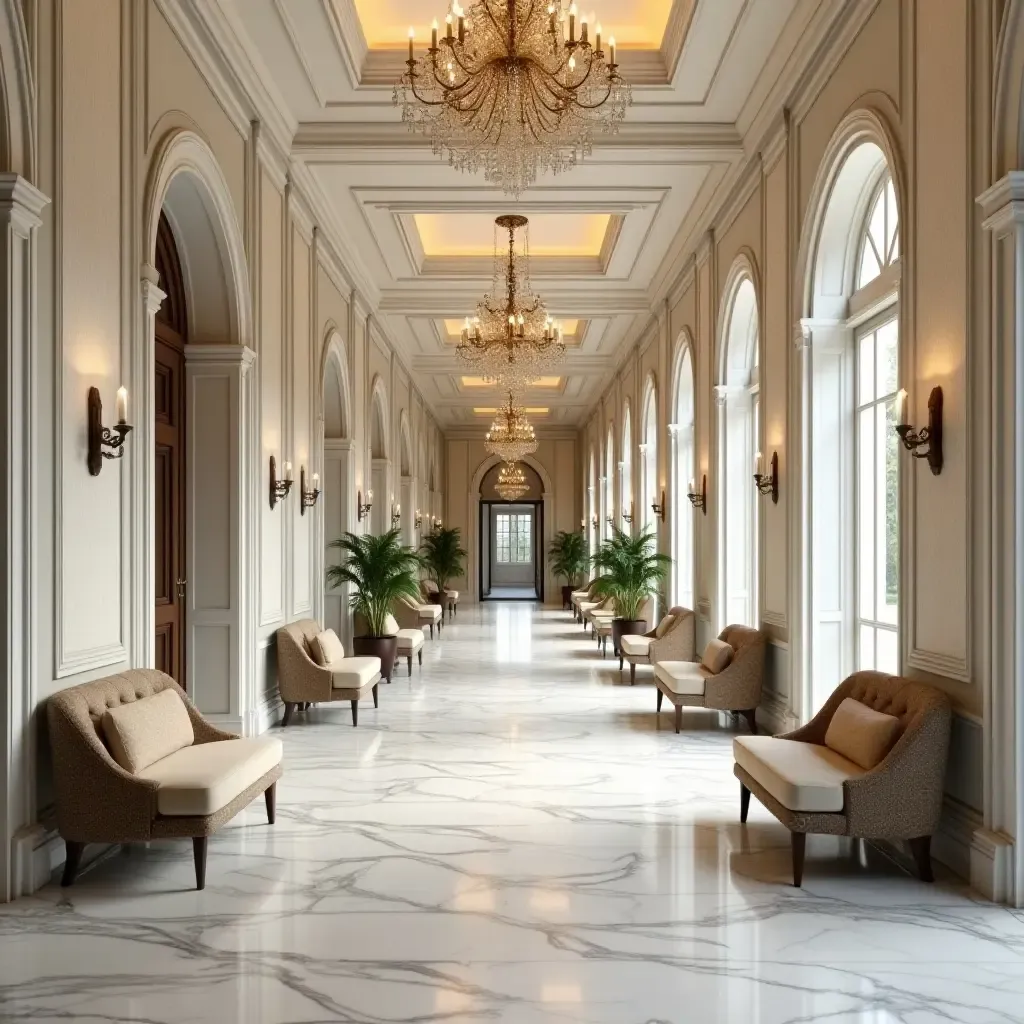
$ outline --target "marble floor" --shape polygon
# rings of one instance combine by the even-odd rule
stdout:
[[[754,802],[747,827],[738,825],[738,787],[731,774],[731,725],[716,715],[694,712],[676,737],[669,713],[655,717],[655,694],[642,669],[632,689],[565,613],[512,603],[460,607],[458,619],[427,647],[422,672],[398,675],[352,729],[347,707],[315,709],[283,733],[287,767],[279,788],[277,825],[267,826],[261,800],[211,841],[207,890],[194,892],[190,843],[161,843],[110,856],[85,873],[71,891],[52,886],[0,910],[0,1020],[97,1024],[276,1024],[280,1022],[594,1024],[853,1022],[867,1024],[1024,1021],[1024,915],[983,903],[953,881],[925,886],[883,858],[831,839],[811,840],[803,890],[790,886],[788,834]]]

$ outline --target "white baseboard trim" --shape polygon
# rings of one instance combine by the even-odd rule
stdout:
[[[773,734],[777,734],[790,731],[796,728],[799,724],[797,717],[793,714],[786,700],[773,692],[766,690],[762,692],[762,700],[757,710],[757,719],[760,727]]]
[[[279,722],[283,711],[283,703],[276,689],[273,693],[266,696],[261,704],[248,717],[246,736],[261,735]]]
[[[1015,892],[1013,872],[1014,844],[1010,836],[984,828],[982,814],[951,798],[946,798],[938,832],[933,839],[933,856],[956,874],[968,881],[973,889],[994,902],[1016,906],[1022,906],[1022,894]]]
[[[14,862],[13,897],[30,895],[47,884],[55,871],[62,866],[65,860],[65,849],[63,841],[57,832],[38,823],[18,830],[13,838],[13,858]]]

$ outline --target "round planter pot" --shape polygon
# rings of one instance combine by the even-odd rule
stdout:
[[[625,635],[643,635],[648,631],[647,620],[634,620],[618,618],[613,618],[611,625],[614,655],[619,656],[621,637]]]
[[[375,656],[381,659],[381,676],[390,684],[391,677],[398,650],[398,636],[391,635],[378,637],[370,636],[353,637],[353,652],[355,656]]]
[[[570,585],[565,585],[561,587],[562,597],[562,604],[563,608],[571,608],[571,596],[574,588]]]

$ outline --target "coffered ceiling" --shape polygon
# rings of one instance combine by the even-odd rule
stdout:
[[[216,4],[252,66],[285,109],[295,128],[291,155],[305,166],[350,254],[360,260],[381,325],[399,347],[442,426],[478,426],[500,402],[455,355],[459,327],[490,284],[495,216],[513,209],[529,216],[534,288],[566,329],[569,354],[557,377],[531,390],[523,404],[544,410],[538,428],[579,425],[614,371],[619,353],[649,327],[655,308],[681,269],[711,208],[732,184],[758,118],[763,121],[774,84],[791,66],[802,39],[825,8],[838,9],[842,0],[595,0],[582,4],[618,42],[623,74],[634,83],[634,103],[619,134],[597,141],[592,155],[569,173],[543,177],[516,203],[477,177],[457,172],[432,153],[428,141],[409,133],[392,101],[392,84],[399,77],[410,23],[425,40],[433,17],[443,22],[445,0],[208,0]]]

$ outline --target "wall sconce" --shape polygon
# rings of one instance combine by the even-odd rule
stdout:
[[[392,529],[396,529],[399,527],[401,520],[401,505],[399,504],[392,507],[391,520]]]
[[[275,507],[278,501],[282,500],[289,495],[293,485],[292,472],[292,464],[286,460],[284,464],[284,480],[279,480],[277,476],[277,468],[275,456],[271,455],[269,461],[270,470],[269,477],[269,497],[271,510]]]
[[[907,394],[906,389],[901,389],[896,396],[894,412],[895,429],[905,448],[917,459],[927,459],[933,475],[939,475],[943,467],[942,427],[943,393],[941,386],[936,386],[931,391],[928,402],[928,425],[918,431],[905,422],[905,409]],[[917,450],[927,446],[924,451]]]
[[[666,496],[664,488],[661,493],[661,499],[660,503],[656,502],[652,502],[651,508],[655,516],[663,522],[665,521],[667,507]]]
[[[754,479],[757,490],[764,495],[771,495],[772,503],[777,505],[779,494],[778,485],[779,481],[778,460],[777,450],[772,456],[770,463],[771,474],[766,477],[763,472],[763,456],[759,451],[755,456],[755,468]]]
[[[99,475],[104,459],[117,460],[123,457],[125,439],[133,428],[127,421],[127,390],[123,387],[118,389],[116,399],[117,422],[113,428],[105,428],[102,423],[102,402],[99,390],[92,386],[88,391],[87,404],[87,464],[90,475],[95,476]]]
[[[417,508],[415,515],[414,524],[414,528],[418,530],[421,528],[423,518],[420,510]]]
[[[316,505],[321,493],[320,486],[320,478],[318,473],[314,473],[312,477],[313,489],[307,491],[306,482],[306,470],[304,465],[300,471],[300,489],[301,495],[300,510],[300,514],[304,516],[306,508],[311,508]]]
[[[687,496],[694,508],[701,510],[706,517],[707,512],[706,491],[706,473],[702,477],[702,483],[700,492],[696,492],[696,484],[694,479],[690,479],[689,490]]]
[[[357,492],[357,520],[361,522],[365,518],[367,517],[372,507],[372,501],[373,493],[371,488],[366,494],[366,503],[363,502],[361,491]]]
[[[632,524],[634,517],[634,503],[631,499],[630,510],[628,513],[624,511],[622,513],[622,517],[624,521],[628,524]]]
[[[598,518],[595,514],[591,520],[591,524],[592,528],[595,532],[598,530],[599,522]]]
[[[581,519],[580,532],[585,534],[586,530],[586,518]]]

